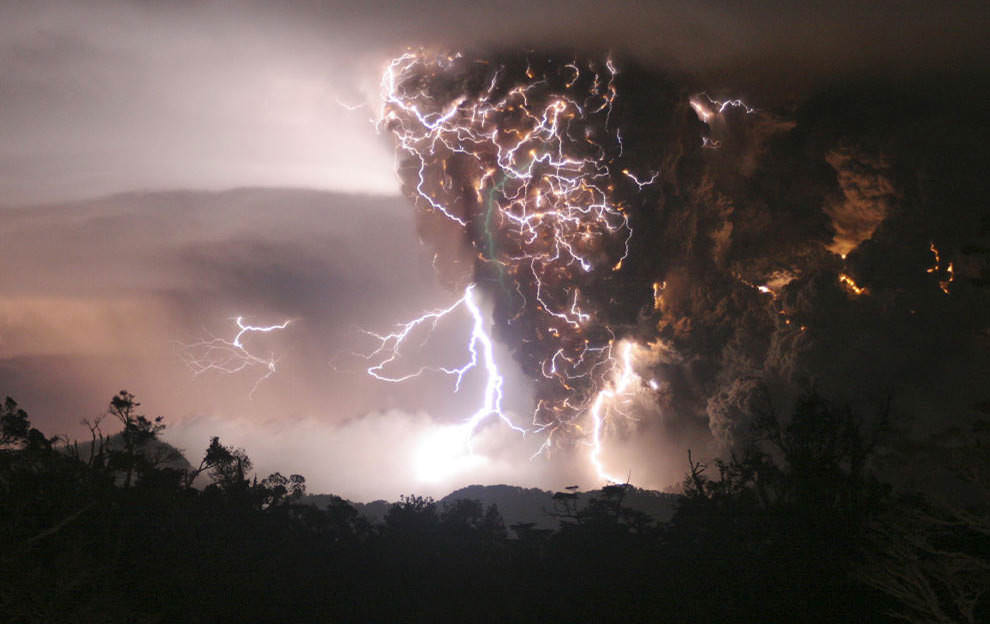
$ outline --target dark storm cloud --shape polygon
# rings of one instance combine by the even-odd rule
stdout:
[[[804,100],[793,115],[793,127],[775,130],[751,172],[710,169],[700,180],[703,193],[689,211],[712,214],[712,206],[723,205],[722,213],[693,238],[700,243],[708,235],[729,231],[728,240],[711,247],[715,257],[683,262],[686,273],[705,283],[704,294],[697,289],[660,321],[676,345],[699,359],[702,395],[709,395],[706,412],[713,432],[731,444],[748,426],[741,416],[761,401],[764,386],[792,392],[811,387],[869,410],[891,395],[903,418],[915,417],[920,427],[963,421],[976,415],[972,407],[985,399],[986,385],[959,381],[989,377],[986,343],[988,293],[985,287],[990,222],[983,207],[986,185],[973,164],[987,158],[987,115],[976,102],[985,98],[990,86],[985,73],[973,81],[930,76],[923,80],[852,82],[825,90]],[[747,286],[773,283],[776,272],[795,277],[771,299]],[[704,156],[709,163],[738,160],[740,153],[727,145]],[[836,278],[847,273],[865,292],[859,296]],[[824,251],[844,239],[847,258]],[[942,262],[936,270],[930,243],[938,245]],[[759,123],[737,113],[735,124]],[[951,284],[946,268],[955,265]]]
[[[332,23],[345,24],[364,35],[378,34],[382,39],[414,44],[555,46],[580,45],[636,52],[647,58],[672,61],[687,67],[713,67],[733,61],[751,62],[777,56],[822,72],[869,63],[902,61],[908,64],[964,59],[964,54],[980,51],[980,20],[986,18],[986,9],[977,2],[964,2],[934,9],[929,3],[910,1],[878,2],[867,4],[851,1],[795,3],[776,0],[749,2],[663,2],[624,1],[604,3],[587,0],[553,0],[534,3],[517,0],[470,4],[440,0],[393,3],[359,3],[306,0],[298,4],[298,18],[317,21],[321,26]],[[287,13],[266,3],[257,3],[267,15]]]
[[[986,71],[963,77],[932,74],[914,80],[873,79],[823,87],[781,111],[718,104],[692,91],[693,77],[657,71],[620,57],[615,85],[619,95],[608,119],[627,144],[621,154],[606,143],[601,158],[612,166],[613,201],[624,203],[631,224],[630,255],[619,269],[544,275],[547,298],[576,285],[593,320],[581,324],[579,338],[606,327],[618,338],[632,337],[643,343],[660,339],[676,357],[662,359],[655,369],[664,382],[659,411],[648,416],[678,423],[682,438],[667,432],[666,441],[682,447],[698,441],[691,423],[704,422],[717,441],[730,447],[746,437],[753,413],[766,407],[766,391],[785,412],[797,393],[815,388],[836,400],[872,410],[891,395],[905,418],[915,417],[921,426],[966,421],[986,398],[986,386],[961,382],[990,373],[985,340],[990,321],[990,295],[986,288],[990,226],[985,209],[986,185],[977,164],[988,159],[988,118],[983,106],[990,92]],[[407,87],[441,111],[465,98],[469,106],[480,90],[503,79],[518,84],[548,85],[527,92],[527,106],[541,111],[569,57],[511,51],[439,65],[405,77]],[[552,400],[556,391],[581,402],[603,382],[578,374],[564,383],[538,372],[560,346],[543,336],[555,322],[539,305],[520,309],[516,292],[533,299],[529,275],[506,263],[517,289],[494,287],[496,335],[515,347],[514,356],[536,381],[537,396]],[[468,224],[459,235],[483,257],[491,237],[510,250],[518,229],[507,221],[495,232],[473,226],[487,215],[476,196],[477,168],[458,166],[459,150],[433,150],[422,175],[418,165],[405,168],[405,190],[415,200],[422,176],[428,191]],[[427,208],[419,214],[424,237],[442,253],[454,235],[448,219]],[[661,172],[656,184],[640,188],[619,175],[624,170]],[[492,283],[491,263],[483,259],[462,267],[474,281]],[[579,137],[606,135],[591,123],[573,129]],[[512,127],[512,108],[489,113]]]
[[[91,196],[124,190],[154,188],[221,188],[243,185],[287,185],[390,194],[396,193],[385,146],[370,135],[368,108],[351,111],[339,105],[374,104],[379,74],[384,61],[406,46],[568,48],[609,49],[653,66],[690,72],[705,89],[724,89],[768,104],[792,100],[814,85],[848,75],[942,69],[954,71],[986,62],[986,3],[861,2],[608,2],[580,1],[463,3],[451,1],[368,3],[307,0],[293,3],[243,2],[45,1],[4,3],[0,10],[0,202],[11,204]]]

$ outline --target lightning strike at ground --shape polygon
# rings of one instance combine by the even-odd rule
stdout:
[[[590,409],[590,415],[592,422],[591,450],[589,458],[597,473],[603,479],[612,483],[624,483],[623,479],[610,475],[603,465],[601,455],[604,433],[609,418],[615,414],[622,414],[622,400],[627,392],[632,389],[633,384],[639,380],[639,376],[633,371],[632,352],[635,345],[631,342],[623,342],[620,346],[620,359],[613,371],[613,378],[606,387],[599,391]]]

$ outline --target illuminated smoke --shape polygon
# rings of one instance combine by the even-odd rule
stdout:
[[[943,271],[941,264],[941,259],[939,251],[934,242],[930,243],[930,250],[933,255],[933,265],[927,269],[927,273],[938,275],[940,278],[938,282],[940,290],[946,295],[950,294],[950,285],[955,279],[954,263],[950,261],[944,270],[944,278],[942,277]]]
[[[788,120],[736,98],[717,100],[670,77],[602,60],[529,53],[474,56],[411,51],[393,60],[384,70],[379,124],[397,146],[397,168],[406,193],[416,206],[419,236],[435,250],[434,265],[442,282],[456,292],[481,292],[493,305],[491,326],[477,326],[465,344],[478,344],[479,336],[504,342],[533,384],[536,404],[532,423],[513,425],[546,436],[542,450],[587,445],[589,461],[602,479],[618,479],[604,449],[609,436],[632,431],[634,412],[626,403],[645,391],[656,407],[652,423],[654,435],[680,435],[683,444],[695,443],[698,422],[722,445],[731,446],[747,430],[746,419],[766,386],[783,389],[782,410],[797,388],[813,387],[838,397],[871,396],[885,383],[912,378],[912,366],[933,350],[940,332],[916,333],[897,324],[920,323],[929,329],[980,269],[960,256],[962,224],[974,222],[942,203],[944,215],[909,201],[909,168],[871,135],[877,124],[865,124],[858,135],[829,120],[830,103],[800,109]],[[955,265],[934,260],[940,291],[953,295],[936,304],[910,293],[928,266],[926,257],[904,255],[918,238],[944,240]],[[383,335],[370,372],[396,380],[406,375],[391,372],[399,336]],[[919,335],[917,351],[904,358],[897,335]],[[647,363],[639,358],[660,344],[663,355]],[[692,424],[663,430],[666,415]],[[425,368],[462,378],[461,369]],[[878,361],[894,362],[875,380]],[[486,417],[500,414],[482,397]],[[412,321],[425,330],[433,324],[426,318]],[[871,345],[852,352],[852,341]],[[493,366],[487,378],[501,377]],[[909,312],[916,304],[929,312]]]
[[[868,290],[864,287],[860,287],[850,276],[844,273],[840,273],[838,277],[839,282],[849,290],[853,294],[858,296],[859,295],[867,294]]]
[[[835,171],[843,196],[828,203],[823,209],[831,219],[836,233],[828,249],[844,258],[854,249],[873,236],[878,227],[891,211],[897,199],[893,185],[890,180],[890,165],[881,158],[868,156],[849,149],[840,149],[829,152],[824,158]]]

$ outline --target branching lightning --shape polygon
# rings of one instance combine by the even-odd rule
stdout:
[[[697,115],[698,119],[710,127],[717,116],[723,114],[729,109],[737,108],[742,110],[747,115],[755,113],[759,110],[751,107],[740,99],[718,100],[711,98],[706,92],[693,97],[688,102]],[[719,150],[722,146],[720,141],[708,136],[702,136],[702,148],[707,149]]]
[[[393,383],[400,383],[429,372],[441,373],[455,378],[454,392],[459,391],[464,376],[481,364],[487,377],[481,407],[465,422],[469,438],[488,417],[497,417],[514,430],[524,434],[526,430],[514,424],[502,407],[503,391],[503,379],[496,364],[492,339],[486,330],[486,322],[476,300],[476,286],[472,284],[466,288],[462,297],[446,308],[426,313],[415,319],[400,325],[395,332],[383,335],[372,332],[364,332],[378,340],[378,347],[362,357],[375,362],[367,370],[368,374],[382,381]],[[466,347],[471,357],[460,367],[432,367],[422,366],[413,372],[400,375],[387,374],[385,369],[401,360],[403,347],[418,328],[427,327],[432,331],[444,319],[462,308],[468,312],[472,320],[472,331]]]
[[[519,349],[532,360],[539,384],[537,404],[529,430],[546,434],[543,449],[551,449],[558,431],[591,444],[590,461],[603,479],[612,480],[599,459],[607,420],[623,413],[616,406],[637,377],[632,371],[633,342],[618,339],[582,294],[582,287],[622,269],[633,232],[624,205],[613,196],[617,184],[625,178],[639,191],[659,180],[659,170],[641,177],[625,169],[612,169],[624,150],[618,129],[610,129],[610,116],[617,96],[615,63],[580,62],[493,66],[484,60],[470,60],[462,56],[410,51],[390,61],[381,81],[380,127],[393,135],[400,157],[399,169],[411,198],[424,213],[443,218],[460,228],[477,252],[477,265],[463,296],[447,308],[427,313],[386,334],[368,333],[378,341],[377,348],[365,356],[374,362],[367,373],[385,382],[399,382],[430,372],[453,376],[457,391],[465,374],[478,366],[488,378],[479,409],[467,420],[471,432],[493,415],[520,432],[502,409],[502,379],[492,353],[492,342],[475,296],[482,284],[504,303],[502,316],[495,319],[497,328],[523,335]],[[467,344],[469,362],[458,368],[424,366],[408,373],[392,373],[411,334],[422,328],[432,330],[444,318],[463,308],[473,317],[473,329]],[[613,357],[613,344],[622,344],[620,357]]]
[[[623,342],[620,347],[620,359],[613,371],[613,378],[609,384],[598,392],[590,408],[591,417],[593,424],[590,459],[599,476],[613,483],[622,483],[623,480],[610,475],[603,466],[600,457],[602,449],[603,431],[610,410],[621,413],[621,399],[632,387],[639,378],[634,371],[632,360],[632,351],[635,345],[631,342]]]
[[[639,190],[656,182],[660,174],[658,171],[653,172],[650,178],[645,180],[641,180],[634,174],[627,169],[623,169],[622,173],[636,184]]]
[[[180,344],[180,355],[196,377],[211,370],[227,374],[235,374],[248,370],[259,369],[263,371],[252,387],[248,397],[253,397],[259,385],[277,372],[277,359],[273,353],[266,357],[259,356],[249,351],[244,342],[250,334],[266,334],[286,329],[292,321],[286,320],[281,323],[268,326],[247,325],[241,315],[233,319],[238,330],[232,340],[217,337],[213,337],[187,344]]]

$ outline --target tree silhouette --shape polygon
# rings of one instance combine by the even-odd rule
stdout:
[[[105,437],[98,421],[89,424],[93,445],[87,458],[78,446],[54,447],[11,399],[0,408],[0,622],[314,621],[670,622],[889,621],[891,612],[911,621],[977,622],[986,620],[987,506],[974,499],[955,505],[904,497],[893,506],[872,473],[878,415],[867,418],[811,393],[785,418],[768,408],[756,415],[752,443],[705,467],[689,454],[689,472],[674,518],[662,525],[628,507],[638,493],[629,484],[611,485],[591,495],[568,490],[555,497],[551,512],[564,521],[556,531],[519,523],[510,537],[498,509],[474,500],[435,501],[423,496],[404,496],[388,509],[382,524],[372,525],[348,502],[337,496],[306,497],[304,477],[274,472],[259,481],[246,452],[211,438],[198,467],[182,475],[147,456],[164,422],[141,417],[134,395],[122,391],[107,412],[123,425],[120,435]],[[973,479],[986,474],[984,434],[976,434],[950,458],[954,471]],[[212,482],[202,489],[192,486],[196,476],[207,472]]]
[[[224,490],[230,491],[243,489],[247,487],[247,472],[252,468],[253,464],[243,449],[225,446],[220,443],[219,437],[214,436],[211,440],[204,457],[201,466],[205,466],[214,482],[214,484]]]
[[[425,533],[433,531],[437,527],[439,520],[436,503],[432,498],[413,495],[406,496],[402,495],[398,503],[392,504],[385,516],[385,527],[393,532],[414,533]]]
[[[28,415],[11,397],[7,397],[0,409],[0,449],[14,449],[25,448],[29,450],[49,450],[58,437],[47,438],[37,429],[31,427]]]
[[[870,463],[888,414],[886,405],[868,418],[844,406],[837,406],[813,391],[801,396],[789,418],[781,417],[768,399],[755,415],[752,441],[725,460],[716,459],[717,479],[706,475],[708,466],[693,460],[689,452],[689,472],[684,484],[684,497],[665,535],[670,552],[678,557],[707,559],[712,577],[725,584],[716,584],[722,611],[712,614],[712,605],[698,603],[695,608],[711,617],[734,619],[745,613],[771,620],[786,618],[799,600],[827,606],[808,614],[806,621],[832,621],[849,618],[870,598],[865,589],[858,589],[853,577],[855,562],[866,546],[866,525],[881,512],[889,491],[874,475]],[[740,588],[771,585],[778,600],[760,600]],[[847,600],[840,603],[828,602],[829,593],[845,595]]]
[[[27,413],[18,406],[17,402],[7,396],[0,410],[0,447],[14,447],[26,444],[30,428],[30,423]]]
[[[108,413],[119,421],[123,427],[120,437],[123,442],[123,448],[120,452],[112,450],[110,454],[110,464],[112,468],[124,471],[124,488],[130,487],[135,471],[142,469],[147,470],[147,459],[140,452],[150,441],[154,440],[165,427],[160,416],[152,420],[147,419],[144,415],[137,413],[137,409],[141,404],[135,400],[135,396],[124,389],[110,400]]]
[[[301,498],[305,493],[305,477],[294,473],[287,478],[276,471],[264,479],[259,485],[261,509],[265,509],[282,504],[289,504]]]
[[[936,622],[945,624],[974,623],[990,617],[990,609],[986,597],[990,591],[990,427],[986,421],[976,421],[964,442],[938,454],[943,468],[967,486],[962,501],[936,494],[928,497],[906,496],[870,525],[871,548],[859,573],[860,579],[895,599],[899,605],[892,611],[898,618],[911,622]]]

